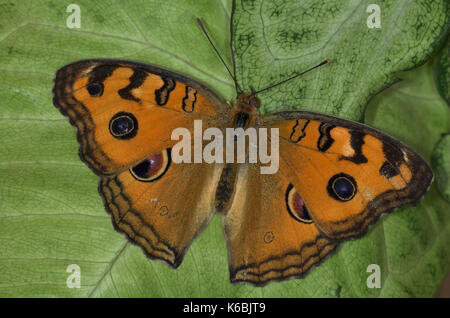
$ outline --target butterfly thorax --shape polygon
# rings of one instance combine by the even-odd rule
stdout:
[[[235,106],[234,106],[232,119],[233,127],[236,128],[240,127],[245,129],[253,125],[258,115],[258,109],[260,106],[260,102],[258,98],[252,93],[240,93],[237,97]]]

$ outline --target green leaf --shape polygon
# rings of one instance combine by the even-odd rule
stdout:
[[[450,146],[450,134],[447,134],[440,140],[434,149],[432,154],[432,158],[433,168],[436,173],[436,183],[439,190],[442,196],[449,202],[450,202]]]
[[[232,21],[233,47],[235,53],[237,78],[245,89],[253,88],[259,90],[297,74],[329,58],[329,64],[292,81],[260,94],[263,111],[270,112],[285,109],[305,109],[337,115],[351,119],[361,120],[367,100],[376,93],[397,81],[396,72],[412,68],[425,62],[433,50],[442,40],[448,29],[449,9],[447,1],[397,1],[393,0],[378,2],[381,12],[381,28],[367,28],[367,20],[371,15],[365,11],[373,1],[343,1],[339,0],[322,1],[237,1]]]
[[[201,17],[227,64],[231,66],[230,33],[231,1],[154,1],[76,1],[81,9],[81,29],[66,28],[67,7],[72,1],[41,0],[30,2],[0,1],[0,132],[2,139],[0,156],[0,297],[27,297],[46,296],[79,297],[239,297],[376,296],[432,296],[449,267],[449,226],[448,205],[434,188],[417,207],[404,208],[385,217],[361,239],[344,243],[338,252],[310,272],[306,278],[271,283],[261,289],[245,284],[232,285],[229,281],[226,246],[219,216],[215,216],[204,232],[193,243],[177,271],[160,262],[147,259],[140,249],[114,230],[97,192],[97,177],[79,160],[75,131],[52,104],[52,80],[57,69],[66,64],[85,58],[122,58],[161,66],[193,77],[207,84],[226,100],[235,98],[234,84],[195,22],[195,17]],[[306,108],[354,119],[362,119],[364,107],[371,96],[398,80],[396,72],[415,67],[424,62],[441,41],[448,29],[448,6],[443,1],[381,1],[382,29],[367,29],[367,2],[349,1],[280,2],[258,1],[236,2],[232,19],[232,34],[238,80],[242,87],[260,89],[328,58],[333,59],[330,64],[261,95],[265,112],[286,108]],[[398,86],[408,81],[415,91],[420,85],[415,81],[432,76],[428,70],[404,75],[405,81],[390,88],[372,100],[367,117],[368,122],[407,142],[428,159],[445,125],[443,106],[437,102],[431,85],[416,93],[426,98],[411,98],[405,103],[394,96]],[[367,266],[374,263],[382,268],[382,290],[366,288]],[[68,288],[66,267],[77,263],[81,269],[81,288]],[[382,127],[390,119],[396,126]],[[385,104],[397,110],[383,110]]]
[[[442,97],[446,100],[448,105],[450,106],[450,58],[449,60],[450,54],[450,38],[448,38],[444,46],[439,52],[434,64],[434,74],[437,87]]]
[[[132,296],[164,296],[185,295],[193,289],[195,295],[207,295],[210,286],[199,287],[204,278],[228,277],[226,249],[221,233],[220,225],[216,219],[209,230],[213,235],[204,235],[192,248],[185,264],[176,272],[160,262],[147,260],[139,247],[130,244],[124,236],[114,231],[110,218],[105,211],[97,191],[98,178],[79,159],[75,130],[52,104],[52,82],[56,70],[68,63],[87,58],[120,58],[154,64],[192,76],[209,85],[226,99],[234,96],[234,86],[194,19],[199,16],[204,20],[225,60],[231,60],[229,25],[231,2],[193,1],[76,1],[81,9],[81,29],[68,29],[66,7],[74,1],[43,0],[30,2],[0,1],[0,132],[2,139],[0,150],[0,241],[3,247],[0,251],[0,297],[19,296],[23,297],[44,296],[98,296],[109,295]],[[65,282],[69,275],[65,269],[71,264],[78,264],[81,269],[81,288],[68,289]],[[139,268],[125,281],[129,269],[140,262]],[[219,243],[210,246],[215,238]],[[217,268],[216,258],[222,266]]]
[[[431,59],[428,63],[412,71],[397,74],[401,81],[390,88],[382,92],[373,98],[368,105],[365,114],[365,122],[378,128],[405,142],[412,147],[423,156],[430,163],[432,152],[436,144],[440,139],[442,134],[448,133],[450,129],[450,110],[439,94],[434,83],[432,74],[433,70],[433,62]]]
[[[432,297],[450,269],[450,249],[447,243],[450,239],[450,204],[443,199],[434,184],[423,200],[415,207],[407,207],[400,209],[385,219],[379,226],[383,228],[383,235],[385,239],[385,258],[388,269],[386,276],[385,287],[381,291],[380,296],[387,297],[393,296],[414,297],[427,295]],[[450,110],[440,96],[434,84],[432,72],[433,68],[433,59],[426,64],[415,70],[397,74],[402,81],[374,97],[367,106],[365,117],[365,122],[394,136],[412,147],[430,163],[433,150],[443,134],[450,130]],[[442,152],[439,162],[443,165],[439,169],[434,162],[432,166],[435,178],[448,184],[449,179],[443,167],[446,163],[443,157],[449,155],[449,147],[445,148],[439,147]]]

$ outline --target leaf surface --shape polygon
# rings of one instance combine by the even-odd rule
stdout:
[[[234,84],[197,26],[194,18],[201,17],[227,64],[231,65],[230,37],[232,36],[238,82],[245,88],[260,89],[328,58],[332,60],[330,64],[263,94],[263,111],[300,108],[311,109],[352,119],[362,119],[367,101],[377,92],[399,80],[397,72],[416,67],[426,61],[448,30],[448,8],[445,1],[384,1],[382,7],[382,29],[367,29],[366,2],[350,1],[236,1],[230,35],[231,1],[76,1],[81,9],[81,29],[69,29],[66,25],[68,1],[41,0],[30,2],[2,1],[0,7],[0,131],[2,142],[0,149],[0,297],[259,297],[432,296],[450,265],[448,205],[434,188],[417,207],[404,208],[384,218],[364,238],[343,244],[340,250],[318,267],[314,268],[306,278],[271,283],[261,289],[245,284],[232,285],[229,281],[226,246],[218,215],[193,243],[180,267],[176,271],[161,262],[148,260],[141,250],[115,231],[97,193],[97,178],[79,159],[75,131],[52,104],[52,82],[56,70],[68,63],[87,58],[122,58],[157,65],[191,76],[207,84],[227,101],[235,98]],[[411,78],[393,86],[371,101],[365,121],[407,142],[429,160],[434,145],[449,123],[444,120],[446,113],[432,84],[422,91],[416,91],[420,80],[432,78],[430,67],[412,74]],[[382,268],[382,289],[368,289],[366,267],[374,262]],[[81,288],[68,288],[66,267],[77,263],[81,269]],[[399,99],[403,90],[418,94],[420,98]],[[413,87],[399,89],[402,84]],[[394,121],[395,126],[383,125]]]

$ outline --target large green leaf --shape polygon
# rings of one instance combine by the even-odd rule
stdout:
[[[379,1],[381,28],[368,28],[367,21],[372,15],[365,11],[373,1],[348,0],[312,1],[254,1],[237,1],[232,24],[234,40],[233,44],[236,60],[236,73],[244,88],[262,89],[328,59],[332,62],[318,70],[310,73],[289,83],[267,91],[260,95],[263,102],[263,111],[272,111],[284,108],[295,109],[308,109],[346,117],[352,119],[361,120],[365,105],[369,97],[398,80],[394,73],[422,64],[447,33],[450,8],[447,1]]]
[[[447,130],[447,134],[443,136],[433,151],[432,158],[433,167],[436,173],[436,184],[442,196],[450,203],[450,132]],[[447,102],[448,106],[450,106],[450,37],[449,37],[442,48],[438,53],[435,59],[434,66],[434,77],[436,85],[441,95]]]
[[[450,145],[450,134],[445,134],[442,138],[438,143],[434,149],[432,154],[432,158],[433,168],[436,174],[436,184],[442,196],[449,202],[450,202]]]
[[[245,284],[233,285],[229,283],[226,246],[218,216],[192,244],[180,268],[173,270],[161,262],[148,260],[140,250],[115,231],[97,193],[97,178],[78,158],[75,131],[52,104],[51,90],[54,73],[60,66],[85,58],[124,58],[162,66],[196,78],[210,86],[226,100],[235,96],[233,83],[194,21],[201,16],[226,62],[231,65],[230,34],[231,1],[77,1],[81,8],[81,29],[66,28],[66,8],[72,1],[41,0],[30,2],[0,1],[0,133],[2,137],[0,152],[0,296],[56,296],[221,297],[388,296],[432,296],[450,265],[448,205],[433,187],[419,206],[405,208],[385,217],[362,239],[344,243],[338,252],[312,271],[306,278],[271,283],[261,289]],[[398,76],[396,72],[416,67],[427,59],[447,32],[449,15],[446,1],[381,1],[382,29],[367,29],[367,4],[356,1],[236,1],[232,20],[233,45],[239,83],[244,87],[258,89],[287,77],[327,58],[333,60],[329,65],[261,94],[265,112],[285,108],[308,108],[353,119],[362,119],[364,107],[371,96],[401,78],[405,79],[372,100],[366,120],[410,144],[428,159],[440,133],[448,130],[448,110],[431,84],[418,91],[421,82],[431,78],[430,66]],[[381,265],[383,283],[381,289],[368,289],[366,267],[373,263]],[[72,263],[81,267],[81,289],[66,288],[67,268]]]
[[[406,207],[395,212],[381,224],[385,241],[385,258],[387,266],[385,288],[381,292],[381,296],[414,296],[431,295],[450,269],[450,249],[447,243],[450,239],[450,204],[446,202],[433,185],[426,197],[415,207]],[[365,117],[365,122],[384,131],[414,147],[429,163],[435,147],[442,135],[450,131],[450,110],[445,102],[440,96],[434,84],[432,73],[433,60],[413,71],[397,74],[403,80],[373,98],[367,107]],[[436,164],[432,165],[436,177],[448,181],[448,176],[442,168],[437,169]],[[443,151],[448,156],[450,147]],[[440,162],[445,165],[443,158]]]
[[[438,54],[435,60],[434,69],[434,75],[437,87],[441,95],[447,102],[450,107],[450,38],[447,38],[445,44]]]

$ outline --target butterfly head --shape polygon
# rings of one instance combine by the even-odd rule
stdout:
[[[250,113],[257,112],[257,110],[260,106],[261,104],[259,99],[254,92],[250,92],[252,93],[239,93],[236,100],[236,105],[235,107],[242,111]]]
[[[251,125],[252,125],[255,119],[258,115],[258,109],[260,106],[260,101],[253,92],[251,93],[239,93],[236,99],[236,103],[234,107],[233,127],[239,127],[246,128]]]

